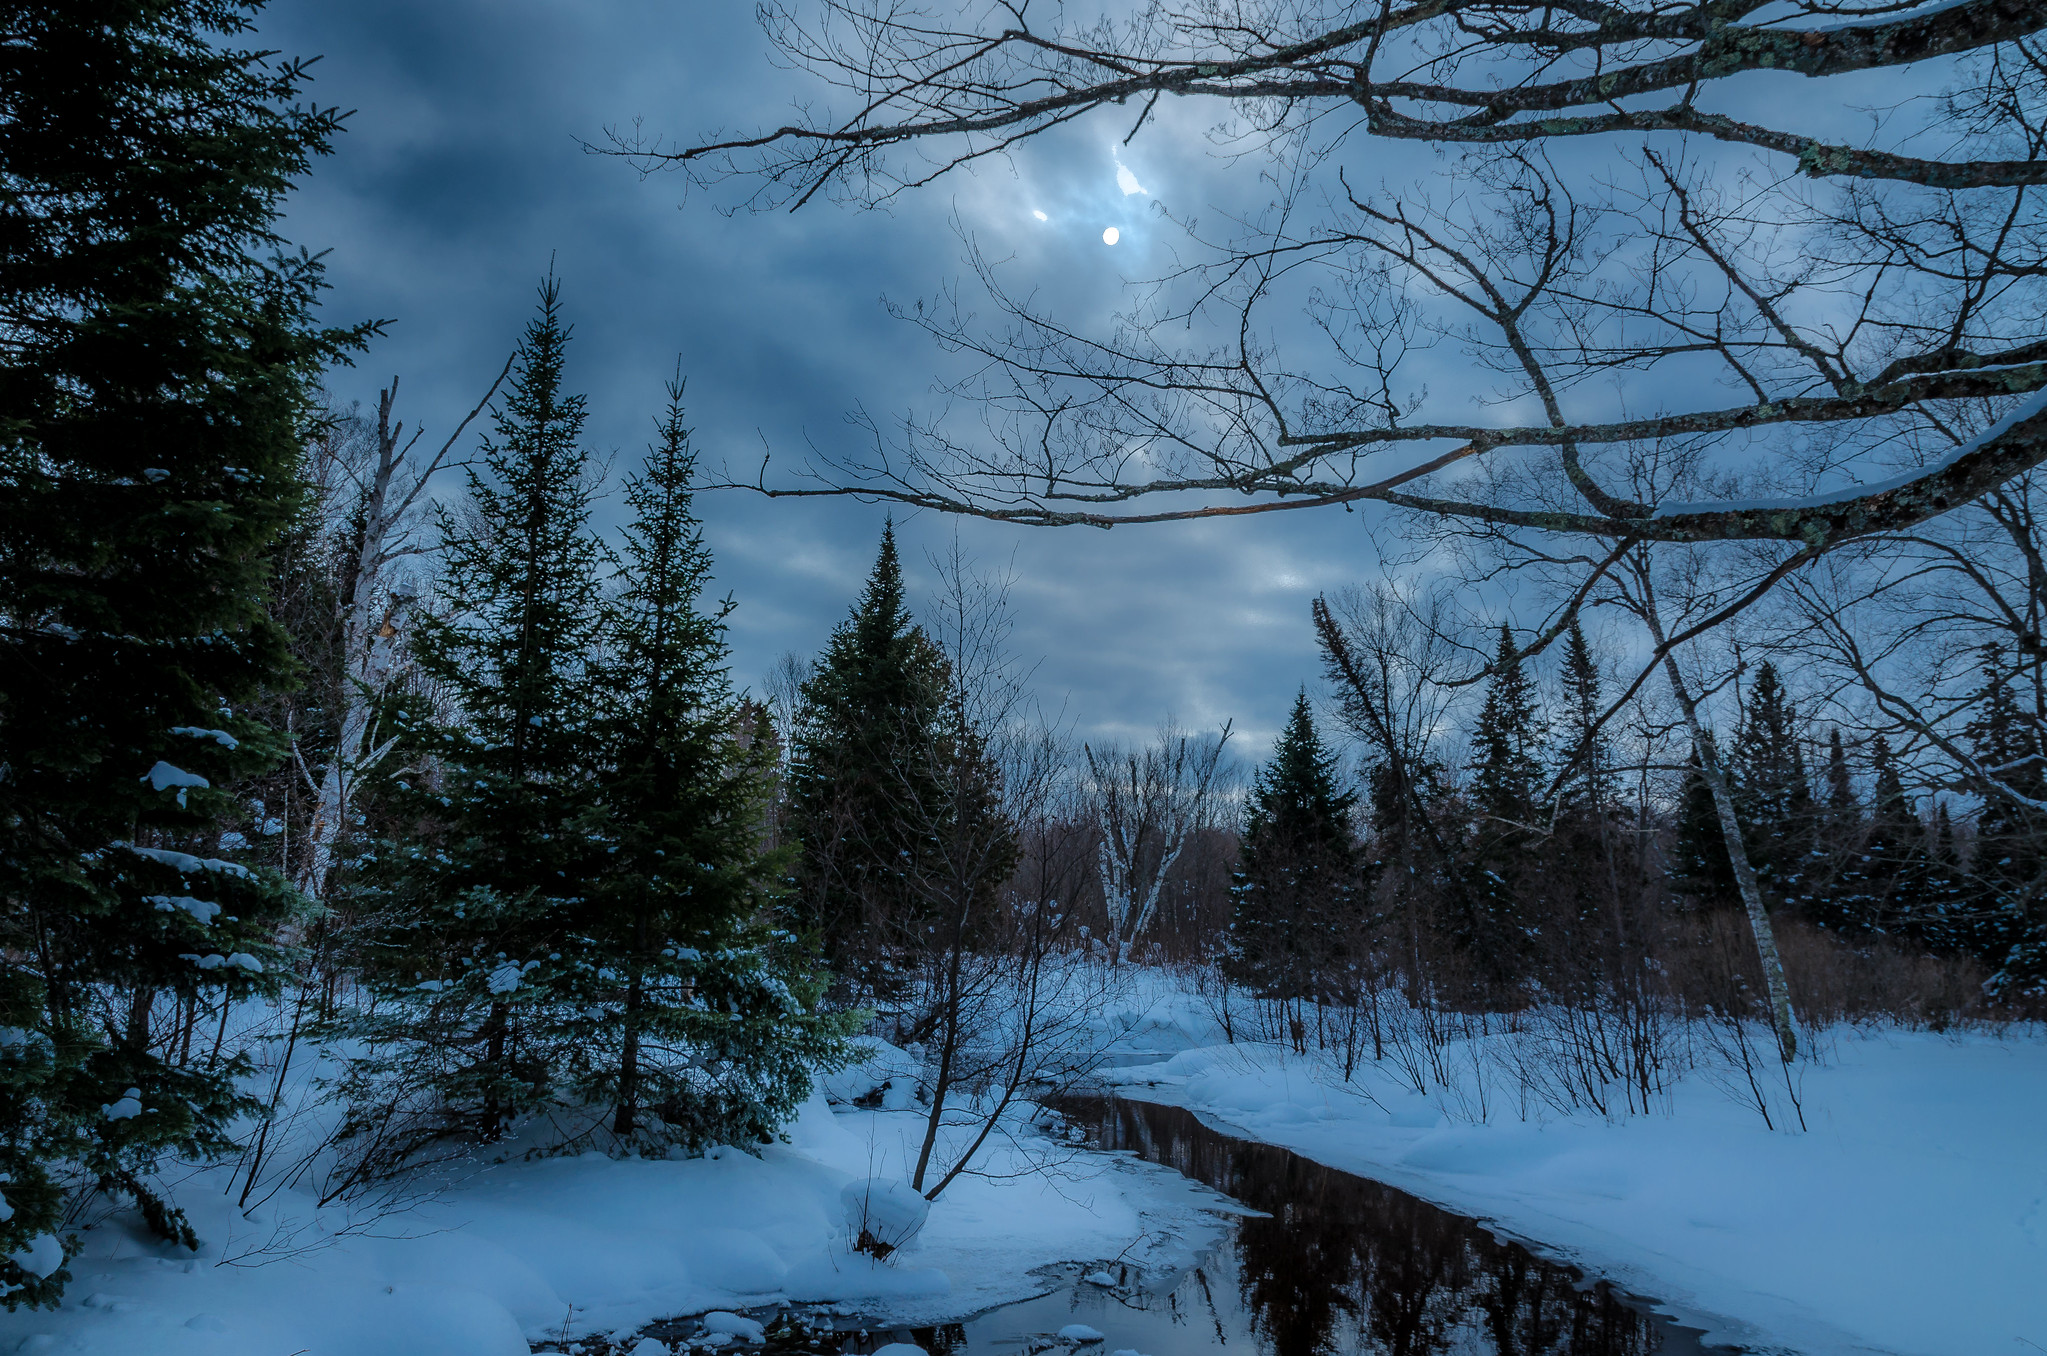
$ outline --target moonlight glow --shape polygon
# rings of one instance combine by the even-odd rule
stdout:
[[[1120,231],[1112,226],[1104,230],[1102,237],[1104,244],[1114,246],[1120,238]]]

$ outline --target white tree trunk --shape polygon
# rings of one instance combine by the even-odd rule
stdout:
[[[389,754],[396,740],[374,743],[374,713],[397,669],[396,625],[401,609],[390,578],[393,566],[422,549],[406,540],[413,513],[456,440],[492,398],[512,366],[510,358],[478,405],[464,418],[438,452],[422,466],[410,457],[419,434],[406,441],[402,424],[391,420],[398,380],[379,393],[375,460],[361,486],[361,499],[349,505],[344,515],[358,518],[360,537],[340,601],[341,715],[335,752],[317,779],[306,773],[315,800],[301,890],[316,899],[325,897],[336,849],[352,820],[353,802],[360,780]],[[329,485],[325,493],[335,496],[342,487]]]
[[[1730,787],[1719,762],[1715,744],[1699,720],[1696,702],[1683,680],[1673,651],[1669,649],[1652,600],[1644,607],[1645,618],[1657,647],[1662,650],[1666,676],[1682,711],[1701,772],[1713,800],[1732,867],[1760,959],[1781,1060],[1788,1065],[1797,1057],[1797,1038],[1788,984],[1774,937],[1774,931],[1753,866],[1747,853]]]

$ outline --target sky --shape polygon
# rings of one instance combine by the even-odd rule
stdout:
[[[388,319],[388,334],[329,382],[335,396],[373,409],[379,388],[399,377],[398,412],[438,443],[482,394],[533,310],[536,285],[552,265],[574,330],[568,383],[590,397],[589,444],[622,475],[643,457],[666,380],[680,368],[703,463],[795,468],[809,451],[856,452],[851,409],[887,416],[933,405],[932,381],[954,360],[882,305],[931,297],[965,273],[963,231],[1065,319],[1100,320],[1126,299],[1123,285],[1169,263],[1180,240],[1159,209],[1198,213],[1255,186],[1256,165],[1216,157],[1199,123],[1170,110],[1126,148],[1121,125],[1082,125],[872,213],[817,202],[798,213],[733,213],[674,174],[643,177],[624,161],[587,152],[611,128],[640,127],[678,139],[779,121],[805,85],[771,63],[768,44],[738,0],[435,0],[274,0],[260,31],[265,45],[318,58],[311,97],[354,112],[336,146],[290,203],[286,228],[294,243],[327,251],[329,320]],[[1012,574],[1013,644],[1043,706],[1083,739],[1143,739],[1169,714],[1196,731],[1234,721],[1241,755],[1264,754],[1299,688],[1320,678],[1308,617],[1312,596],[1379,572],[1366,515],[1336,511],[1103,530],[1020,528],[923,512],[897,519],[914,605],[933,596],[932,554],[958,538],[982,569]],[[735,681],[756,688],[783,653],[815,654],[858,595],[889,509],[847,500],[773,500],[730,490],[700,500],[720,590],[737,598],[731,629]]]

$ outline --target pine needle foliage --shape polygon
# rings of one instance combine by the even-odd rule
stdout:
[[[1305,689],[1299,693],[1270,761],[1257,775],[1249,797],[1239,862],[1233,878],[1229,962],[1236,978],[1264,998],[1316,999],[1352,949],[1362,942],[1362,873],[1353,824],[1359,794],[1340,785],[1336,756],[1323,744]]]
[[[1527,901],[1534,895],[1540,865],[1529,849],[1543,836],[1538,824],[1547,814],[1540,801],[1544,778],[1541,757],[1543,730],[1534,681],[1523,663],[1509,626],[1501,625],[1491,675],[1473,733],[1471,797],[1476,821],[1472,846],[1470,899],[1475,915],[1460,924],[1460,942],[1471,954],[1477,976],[1500,992],[1513,988],[1525,977],[1522,959],[1527,953]]]
[[[203,1157],[227,1149],[227,1124],[250,1105],[235,1085],[240,1062],[196,1060],[173,1039],[174,1014],[274,991],[287,960],[271,939],[305,905],[275,874],[250,869],[219,825],[250,813],[231,789],[277,764],[285,744],[251,713],[260,696],[293,681],[284,637],[263,611],[270,554],[301,500],[300,450],[318,371],[360,344],[373,327],[327,330],[312,318],[322,276],[316,258],[285,255],[276,224],[286,194],[329,147],[341,116],[303,101],[306,66],[246,47],[257,5],[221,0],[134,0],[116,5],[7,0],[0,7],[7,56],[0,80],[0,452],[0,1164],[9,1211],[0,1220],[0,1301],[53,1305],[68,1278],[56,1236],[68,1203],[93,1190],[132,1200],[156,1233],[192,1245],[192,1230],[151,1173],[164,1154]]]
[[[939,648],[915,622],[908,611],[893,529],[886,525],[875,565],[853,613],[835,629],[811,679],[805,683],[792,743],[788,785],[789,822],[800,851],[796,874],[798,919],[822,945],[825,956],[854,999],[893,997],[901,988],[903,961],[892,941],[924,911],[928,894],[918,877],[930,852],[925,829],[946,822],[945,790],[936,783],[931,750],[943,746],[948,666]]]
[[[625,531],[620,586],[607,612],[605,652],[595,674],[601,778],[596,834],[606,848],[559,986],[569,1047],[579,1052],[571,1097],[581,1107],[607,1107],[614,1144],[646,1153],[697,1152],[718,1142],[747,1146],[771,1140],[809,1093],[811,1070],[836,1060],[845,1022],[816,1011],[823,986],[793,935],[774,926],[788,853],[764,851],[778,758],[761,710],[736,699],[728,677],[725,626],[732,600],[703,606],[713,561],[693,512],[693,455],[677,381],[643,471],[625,482],[632,519]]]
[[[1775,903],[1803,902],[1811,891],[1810,869],[1817,817],[1803,750],[1802,731],[1796,709],[1773,663],[1762,662],[1744,704],[1732,758],[1735,800],[1748,854],[1764,892]]]
[[[551,992],[576,965],[564,952],[578,924],[599,853],[589,833],[596,814],[594,691],[588,662],[600,637],[603,550],[588,525],[595,481],[582,440],[586,400],[562,389],[569,333],[562,319],[559,284],[549,277],[519,346],[512,384],[468,477],[463,504],[441,514],[444,578],[438,607],[414,627],[414,658],[446,703],[448,718],[420,736],[431,760],[407,787],[419,819],[434,826],[423,841],[392,844],[380,850],[381,918],[366,956],[373,982],[392,1002],[362,1034],[432,1090],[442,1109],[441,1131],[493,1139],[554,1094],[564,1050],[549,1033]]]

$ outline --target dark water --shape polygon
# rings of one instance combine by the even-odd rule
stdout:
[[[876,1330],[853,1350],[907,1337],[937,1356],[1015,1356],[1032,1351],[1067,1324],[1084,1323],[1105,1334],[1102,1344],[1077,1347],[1080,1356],[1132,1350],[1155,1356],[1226,1352],[1249,1356],[1686,1356],[1731,1349],[1702,1347],[1695,1332],[1649,1312],[1647,1304],[1490,1234],[1476,1224],[1388,1186],[1318,1165],[1284,1149],[1220,1134],[1180,1108],[1116,1099],[1088,1099],[1057,1108],[1099,1148],[1132,1151],[1214,1188],[1265,1215],[1229,1220],[1224,1238],[1193,1270],[1149,1280],[1111,1265],[1120,1285],[1110,1290],[1078,1279],[1095,1265],[1059,1269],[1059,1288],[1037,1299],[1003,1307],[961,1324],[889,1335]]]

